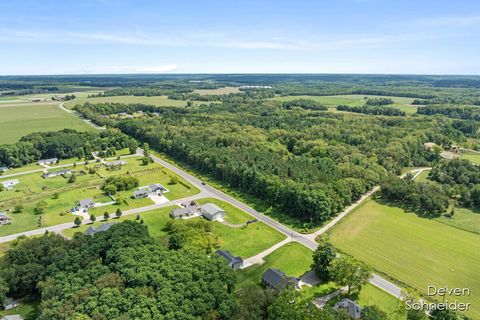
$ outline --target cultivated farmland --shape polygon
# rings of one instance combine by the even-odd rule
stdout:
[[[380,204],[372,200],[368,200],[338,224],[330,234],[332,242],[341,250],[367,263],[380,272],[387,274],[393,278],[425,294],[428,285],[468,288],[473,292],[480,292],[480,279],[478,275],[478,265],[480,265],[480,236],[434,221],[418,217],[401,209]],[[472,303],[471,317],[480,317],[480,296],[476,294],[466,297],[458,297],[459,301]]]

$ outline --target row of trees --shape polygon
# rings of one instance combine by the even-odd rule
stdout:
[[[365,105],[370,106],[383,106],[387,105],[392,104],[395,102],[390,98],[381,97],[377,98],[368,98],[368,96],[365,100]]]
[[[428,105],[426,106],[422,106],[418,107],[417,114],[432,115],[441,114],[446,116],[452,118],[480,121],[480,109],[477,107],[462,106],[446,105]]]
[[[406,113],[397,108],[391,107],[387,107],[380,105],[375,105],[369,106],[371,105],[355,106],[339,105],[335,108],[340,111],[345,111],[358,113],[375,115],[396,116],[400,116],[405,117]],[[370,101],[370,99],[366,101]]]
[[[321,103],[312,99],[296,99],[288,101],[282,103],[282,105],[285,109],[290,110],[295,107],[312,110],[327,110],[328,108]]]
[[[91,151],[114,149],[119,150],[125,148],[129,148],[132,153],[136,152],[137,142],[133,139],[115,129],[110,129],[97,132],[80,132],[70,129],[53,132],[43,132],[33,133],[23,137],[16,144],[0,145],[0,166],[17,167],[45,158],[66,158],[77,157],[82,158],[86,156],[91,157]]]

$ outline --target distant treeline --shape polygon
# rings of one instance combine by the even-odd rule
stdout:
[[[367,105],[359,106],[355,106],[339,105],[335,108],[340,111],[345,111],[358,113],[375,115],[396,116],[406,116],[406,113],[397,108],[392,107],[380,106],[371,106]]]
[[[480,108],[476,107],[462,106],[436,105],[432,105],[430,106],[424,106],[418,107],[418,114],[430,115],[441,114],[453,118],[471,120],[476,120],[476,121],[480,120]]]
[[[379,98],[366,98],[365,103],[365,105],[370,106],[383,106],[391,104],[395,103],[394,102],[391,98],[385,98],[381,97]]]
[[[293,107],[297,107],[309,110],[328,110],[328,108],[321,103],[311,99],[294,99],[296,100],[287,101],[282,103],[282,105],[285,109],[289,110],[293,108]]]
[[[80,132],[70,129],[63,130],[54,132],[45,132],[33,133],[23,137],[15,144],[0,145],[0,166],[14,167],[18,167],[46,158],[66,158],[77,157],[82,158],[86,156],[90,156],[91,151],[106,150],[110,148],[114,148],[118,150],[129,147],[131,152],[135,152],[137,145],[135,140],[115,129],[111,129],[98,132]]]

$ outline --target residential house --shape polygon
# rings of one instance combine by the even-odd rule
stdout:
[[[217,250],[216,253],[220,256],[224,258],[227,262],[228,266],[235,270],[241,269],[243,266],[243,260],[241,257],[237,256],[233,256],[230,252],[222,250]]]
[[[212,203],[208,203],[203,205],[200,207],[200,212],[202,216],[211,221],[224,219],[223,218],[225,217],[226,213],[225,211],[216,205]]]
[[[11,310],[17,307],[18,307],[18,303],[13,298],[9,297],[4,301],[3,306],[5,311],[6,310]]]
[[[193,216],[194,214],[198,212],[198,207],[194,206],[189,206],[185,207],[179,208],[173,210],[170,214],[170,217],[173,218],[181,218]]]
[[[106,162],[105,165],[107,167],[111,167],[122,166],[126,165],[127,162],[124,160],[115,160],[117,161]]]
[[[8,169],[8,167],[4,166],[0,166],[0,172],[6,172]]]
[[[9,216],[4,212],[0,212],[0,226],[6,225],[10,224],[11,221]]]
[[[138,189],[133,193],[133,197],[136,199],[144,198],[149,196],[153,194],[157,195],[161,195],[164,192],[168,190],[160,184],[152,184],[147,187],[143,187]]]
[[[14,187],[13,186],[17,185],[19,182],[19,180],[17,179],[14,179],[10,180],[2,181],[1,183],[5,189],[10,190]]]
[[[3,316],[0,320],[24,320],[24,319],[21,315],[17,314],[13,315],[9,315]]]
[[[72,174],[72,171],[69,169],[63,169],[65,170],[61,170],[50,172],[49,172],[42,174],[42,177],[45,178],[50,178],[59,176],[63,176]]]
[[[92,235],[97,234],[95,233],[106,231],[110,229],[110,227],[115,223],[104,223],[100,225],[100,226],[96,228],[91,226],[86,230],[84,234],[89,236]]]
[[[266,286],[278,290],[282,290],[288,287],[298,287],[298,278],[290,277],[280,270],[271,268],[268,268],[262,276],[262,283]]]
[[[49,159],[43,159],[38,161],[37,163],[40,165],[47,165],[54,164],[58,162],[58,158],[51,158]]]
[[[353,319],[360,319],[361,317],[361,312],[362,310],[360,306],[350,299],[345,298],[335,304],[333,308],[336,311],[340,309],[342,309],[346,310],[348,315]]]
[[[94,206],[94,202],[93,198],[86,198],[88,199],[80,200],[78,201],[77,206],[77,210],[84,210],[90,208]]]

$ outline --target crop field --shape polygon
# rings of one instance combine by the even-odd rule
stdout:
[[[83,104],[87,102],[94,103],[104,103],[108,102],[117,103],[125,103],[127,104],[138,103],[161,106],[170,106],[181,107],[186,106],[186,101],[170,99],[165,96],[155,96],[151,97],[143,96],[113,96],[109,97],[100,97],[88,98],[84,97],[69,101],[65,105],[66,107],[71,108],[78,104]],[[205,103],[204,101],[200,103]]]
[[[241,92],[238,87],[222,87],[224,88],[210,89],[198,89],[194,90],[194,93],[197,93],[201,95],[217,95],[235,93],[239,93]]]
[[[393,278],[425,294],[428,285],[466,288],[470,288],[472,295],[467,297],[456,297],[459,301],[472,303],[472,309],[468,314],[475,318],[480,317],[480,295],[472,293],[480,291],[480,279],[478,275],[478,266],[480,262],[480,236],[436,221],[418,217],[399,208],[383,205],[369,199],[339,223],[330,233],[331,240],[339,249],[365,262],[380,272],[387,274]]]
[[[105,177],[128,174],[136,176],[139,180],[139,186],[145,186],[155,183],[160,183],[171,191],[164,194],[170,201],[199,193],[197,189],[169,170],[155,163],[144,166],[140,157],[130,157],[125,159],[128,163],[120,170],[109,171],[97,163],[91,163],[87,165],[78,165],[72,170],[88,172],[88,168],[95,166],[100,166],[96,174],[78,174],[75,183],[68,183],[66,178],[60,176],[45,179],[41,177],[41,172],[36,172],[9,178],[0,178],[0,181],[9,180],[15,178],[21,182],[11,189],[0,192],[0,211],[9,211],[9,215],[12,220],[12,224],[0,227],[0,236],[8,235],[41,227],[45,227],[67,222],[72,222],[74,218],[70,211],[79,199],[94,198],[94,202],[106,204],[88,210],[88,214],[100,216],[106,211],[112,214],[118,209],[126,210],[155,204],[150,198],[135,199],[131,197],[134,190],[122,191],[115,195],[124,199],[121,204],[107,204],[113,200],[105,196],[100,188]],[[40,201],[47,203],[43,214],[35,214],[35,208]],[[13,213],[13,208],[17,205],[23,205],[22,212]],[[171,184],[172,177],[176,177],[178,181],[176,184]]]
[[[274,268],[282,270],[286,274],[290,276],[298,277],[309,271],[313,261],[312,256],[312,251],[300,244],[293,242],[293,243],[285,245],[275,251],[264,258],[265,263],[258,265],[253,265],[237,272],[238,285],[236,286],[239,288],[245,287],[251,285],[260,285],[263,273],[270,268]]]
[[[271,98],[272,100],[281,101],[289,101],[297,99],[309,99],[317,101],[323,104],[328,107],[330,111],[336,111],[335,107],[338,105],[346,105],[351,106],[364,105],[364,97],[375,98],[383,97],[386,98],[391,98],[395,103],[387,106],[395,107],[409,114],[413,114],[417,111],[417,107],[410,104],[415,100],[411,98],[387,96],[363,95],[345,95],[323,96],[312,96],[304,95],[302,96],[286,96]]]
[[[67,113],[54,104],[42,105],[32,104],[17,106],[6,106],[0,103],[0,126],[1,130],[0,139],[0,144],[13,143],[17,141],[23,136],[33,132],[52,131],[60,130],[66,128],[75,129],[81,131],[94,130],[93,128],[75,116]]]

